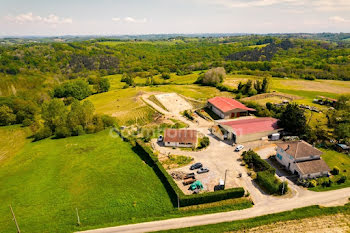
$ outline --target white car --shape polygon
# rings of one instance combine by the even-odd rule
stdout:
[[[235,152],[237,152],[241,151],[244,147],[243,145],[239,145],[235,148]]]

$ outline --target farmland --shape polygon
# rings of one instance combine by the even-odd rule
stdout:
[[[122,141],[119,137],[111,137],[109,129],[94,135],[87,135],[62,139],[48,139],[38,142],[21,144],[19,153],[11,155],[11,159],[6,160],[1,163],[0,180],[0,197],[2,201],[0,208],[0,232],[13,232],[14,226],[8,206],[11,203],[23,232],[70,232],[83,229],[160,219],[221,211],[226,211],[251,207],[251,202],[246,199],[237,199],[233,201],[200,206],[196,209],[191,208],[175,209],[165,188],[154,172],[132,149],[130,144]],[[10,126],[8,135],[19,138],[17,129]],[[75,209],[78,208],[82,225],[78,228]]]

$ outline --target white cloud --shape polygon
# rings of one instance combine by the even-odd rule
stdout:
[[[206,1],[209,3],[217,5],[222,5],[220,6],[231,8],[238,8],[255,7],[259,7],[270,6],[280,4],[287,4],[295,6],[305,5],[305,1],[303,0],[255,0],[251,1],[237,0],[218,0],[214,2],[212,1]]]
[[[118,22],[123,21],[129,23],[146,23],[147,21],[147,19],[145,18],[141,19],[137,19],[132,17],[126,17],[122,19],[118,17],[114,17],[113,19],[112,17],[112,21]]]
[[[312,2],[312,6],[316,8],[317,10],[322,11],[349,11],[350,9],[350,1],[348,0],[313,0]]]
[[[12,16],[10,15],[4,18],[8,21],[20,24],[31,23],[44,23],[52,25],[65,24],[70,24],[73,22],[71,18],[65,18],[59,17],[53,14],[48,15],[50,16],[44,17],[38,15],[34,15],[32,12],[28,12],[30,13],[20,14],[16,16]]]
[[[349,23],[350,21],[350,20],[344,18],[339,16],[331,16],[333,17],[329,17],[329,20],[335,23]]]

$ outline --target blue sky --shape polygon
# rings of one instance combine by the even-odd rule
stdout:
[[[273,33],[296,32],[350,32],[350,0],[143,0],[113,0],[54,0],[0,0],[0,36],[39,35],[112,35],[135,34],[184,33]]]

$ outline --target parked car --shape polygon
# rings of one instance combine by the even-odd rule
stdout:
[[[159,142],[163,142],[163,137],[164,136],[160,135],[157,140]]]
[[[193,178],[187,178],[189,179],[185,179],[183,182],[183,185],[188,185],[193,183],[197,180]]]
[[[199,174],[209,172],[209,169],[207,168],[202,168],[204,167],[200,168],[197,172]]]
[[[195,178],[195,173],[189,173],[185,175],[184,179],[193,178]]]
[[[190,170],[193,170],[201,168],[203,165],[200,163],[196,163],[190,166]]]
[[[235,148],[235,152],[237,152],[241,151],[244,147],[243,145],[239,145]]]

